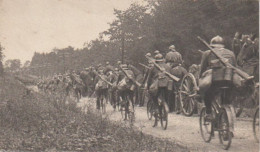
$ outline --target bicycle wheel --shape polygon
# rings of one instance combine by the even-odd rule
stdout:
[[[124,107],[121,107],[120,110],[120,112],[123,120],[125,118],[125,114],[124,110],[125,112]]]
[[[153,114],[153,104],[151,100],[149,100],[147,104],[147,114],[148,120],[152,120]]]
[[[130,99],[129,100],[129,96],[127,97],[128,107],[128,114],[127,112],[129,120],[132,125],[135,120],[134,106]]]
[[[120,101],[120,104],[119,102],[118,107],[121,113],[122,119],[125,119],[125,105],[124,101]]]
[[[160,114],[161,128],[162,126],[163,130],[166,130],[167,129],[168,121],[168,116],[169,108],[166,102],[162,102],[162,105],[158,108],[161,108],[159,110]]]
[[[127,120],[129,116],[128,113],[129,115],[129,102],[127,100],[127,98],[125,99],[126,101],[124,101],[124,120]]]
[[[103,101],[103,113],[106,113],[106,108],[107,100],[105,98],[106,102]]]
[[[226,110],[223,109],[220,113],[219,116],[218,125],[219,123],[219,138],[220,142],[223,146],[223,149],[228,150],[232,142],[232,136],[233,136],[231,131],[230,130],[229,125],[229,121],[228,116]]]
[[[253,130],[254,136],[257,142],[259,142],[259,106],[256,110],[256,111],[254,115],[253,124]]]
[[[106,103],[104,101],[104,96],[102,94],[101,99],[101,107],[102,113],[105,113],[106,111]]]
[[[202,108],[200,115],[200,132],[202,137],[205,142],[210,142],[211,140],[211,139],[213,132],[213,127],[212,122],[205,121],[206,110],[205,106],[204,108]]]
[[[183,113],[186,116],[192,116],[197,106],[196,105],[195,97],[197,94],[197,85],[195,77],[190,73],[186,75],[185,75],[183,79],[182,80],[180,88],[179,95],[181,106]]]

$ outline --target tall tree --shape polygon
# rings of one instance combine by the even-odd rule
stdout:
[[[18,59],[10,59],[6,61],[5,64],[6,71],[13,72],[18,72],[20,70],[21,66],[21,61]]]

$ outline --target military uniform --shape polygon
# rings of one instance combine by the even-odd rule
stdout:
[[[204,53],[203,54],[201,62],[201,68],[200,77],[201,77],[203,73],[210,69],[212,69],[212,83],[209,89],[203,94],[206,107],[206,113],[209,114],[211,113],[211,104],[215,97],[217,89],[220,87],[225,86],[230,86],[228,87],[231,88],[226,90],[227,95],[231,93],[232,85],[232,80],[233,70],[230,69],[224,66],[216,56],[209,50]],[[236,61],[235,56],[233,52],[229,50],[224,48],[223,41],[222,37],[216,36],[211,41],[211,45],[216,52],[234,66],[236,66]],[[227,103],[225,104],[230,104],[231,100],[230,99],[230,94],[225,101]]]
[[[100,100],[102,95],[104,95],[105,99],[107,99],[108,93],[108,84],[101,79],[102,78],[97,77],[97,82],[95,88],[96,93],[97,97],[96,103],[97,109],[100,109],[100,103],[101,105],[100,101],[101,102]],[[104,73],[100,72],[100,76],[104,79],[108,81],[108,78]]]
[[[175,47],[176,46],[172,45],[169,47],[170,51],[166,54],[165,58],[166,62],[169,66],[173,68],[178,65],[181,64],[182,64],[182,57],[180,53],[175,50]]]
[[[155,107],[157,107],[156,109],[158,109],[158,100],[159,95],[163,95],[162,96],[166,102],[167,104],[168,102],[168,84],[169,78],[164,73],[159,70],[154,66],[151,70],[151,74],[149,75],[148,82],[149,93],[152,98],[152,99],[154,103]],[[155,57],[157,64],[167,72],[170,72],[170,67],[166,64],[165,64],[161,54],[157,55]]]
[[[118,95],[120,99],[120,96],[122,100],[121,105],[121,107],[123,103],[124,105],[127,97],[128,96],[130,100],[130,101],[132,104],[132,110],[134,107],[134,103],[133,99],[135,88],[135,84],[131,81],[134,80],[135,80],[134,72],[126,67],[128,66],[126,65],[121,65],[122,69],[128,74],[129,78],[121,71],[119,74],[118,85]],[[125,115],[125,119],[127,119],[127,115]]]
[[[112,73],[111,71],[108,77],[109,83],[110,81],[113,85],[114,86],[110,87],[108,93],[109,91],[109,97],[111,104],[115,110],[116,107],[117,100],[116,93],[117,89],[116,86],[115,88],[118,77],[118,75],[114,72]]]
[[[104,72],[107,76],[108,72],[109,72],[114,70],[113,66],[108,63],[107,64],[104,69]]]
[[[143,79],[143,77],[142,72],[137,69],[137,68],[132,65],[128,65],[128,68],[132,71],[133,71],[135,79],[137,82],[142,83]],[[139,106],[142,105],[140,98],[141,94],[140,95],[141,91],[140,89],[137,85],[136,87],[135,92],[135,104],[139,104]]]
[[[176,112],[179,113],[180,113],[181,109],[180,102],[180,100],[176,98],[178,97],[177,94],[180,87],[181,81],[186,74],[188,73],[187,70],[180,65],[179,65],[175,67],[170,70],[170,73],[175,76],[181,79],[177,82],[173,82],[173,90],[171,94],[169,94],[169,99],[171,99],[171,101],[169,101],[169,105],[170,111],[173,111],[175,109]],[[173,95],[175,97],[170,97]]]

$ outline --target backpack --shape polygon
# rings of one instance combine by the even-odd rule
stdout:
[[[233,75],[234,74],[233,69],[227,67],[223,64],[222,63],[212,52],[209,57],[209,65],[212,70],[212,81],[220,81],[224,80],[228,81],[232,81]],[[217,53],[229,63],[232,65],[236,64],[235,63],[234,58],[234,53],[229,50],[223,48],[219,48],[221,49],[217,50]]]
[[[168,83],[168,78],[166,74],[160,71],[158,73],[158,87],[167,87]]]
[[[99,79],[96,85],[96,90],[100,89],[104,89],[108,88],[108,86],[106,82],[100,79]]]

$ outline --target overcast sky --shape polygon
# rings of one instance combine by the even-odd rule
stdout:
[[[61,48],[72,46],[76,48],[82,48],[84,43],[97,38],[99,33],[105,30],[109,27],[107,23],[115,19],[113,12],[113,8],[121,9],[125,9],[129,7],[131,3],[138,0],[0,0],[0,41],[5,50],[4,49],[5,60],[17,58],[23,62],[26,60],[31,60],[34,52],[50,52],[54,47]]]

